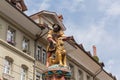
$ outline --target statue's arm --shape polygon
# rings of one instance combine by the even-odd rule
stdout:
[[[52,35],[52,31],[51,29],[48,33],[47,40],[50,42],[57,43],[53,40]]]

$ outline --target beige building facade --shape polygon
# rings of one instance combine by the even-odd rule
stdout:
[[[23,12],[14,6],[7,0],[0,0],[0,79],[3,80],[42,80],[42,73],[44,69],[46,69],[45,65],[46,63],[46,56],[47,58],[46,48],[48,43],[46,38],[48,30],[51,29],[52,29],[52,25],[55,23],[59,24],[62,28],[64,31],[65,29],[65,27],[61,19],[55,12],[43,11],[40,12],[30,16],[31,17],[26,16]],[[65,43],[65,47],[67,51],[67,63],[70,67],[72,72],[72,76],[71,80],[116,80],[115,77],[114,77],[106,72],[103,68],[99,62],[95,61],[91,55],[87,52],[84,49],[84,48],[79,45],[74,41],[76,40],[72,40]],[[74,45],[71,45],[71,43],[74,43]]]

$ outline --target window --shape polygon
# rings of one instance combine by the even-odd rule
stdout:
[[[42,77],[41,73],[37,72],[36,75],[36,80],[42,80]]]
[[[87,76],[87,80],[91,80],[91,78],[88,74]]]
[[[83,75],[82,71],[78,70],[78,80],[83,80]]]
[[[36,60],[39,60],[40,62],[41,58],[41,47],[39,46],[37,46],[36,58]]]
[[[46,59],[47,55],[45,50],[43,48],[42,55],[42,63],[45,64],[46,64]]]
[[[27,70],[23,68],[22,67],[21,74],[21,80],[26,80],[26,74]]]
[[[11,74],[12,68],[13,59],[11,57],[7,56],[5,56],[4,67],[4,73],[9,74]]]
[[[5,59],[4,69],[4,73],[9,74],[11,73],[12,63],[13,62],[8,61],[10,60]]]
[[[15,30],[9,27],[7,31],[7,42],[13,45],[15,45]]]
[[[29,50],[29,39],[28,39],[24,37],[22,42],[22,46],[23,52],[28,52]]]
[[[24,65],[22,65],[21,70],[21,80],[27,80],[27,75],[28,67],[27,67]]]
[[[72,78],[72,80],[74,80],[74,66],[71,64],[69,64],[71,72]]]

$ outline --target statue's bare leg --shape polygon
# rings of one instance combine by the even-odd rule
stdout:
[[[62,58],[62,54],[60,52],[58,55],[59,61],[59,63],[62,67],[63,65]]]
[[[49,59],[52,54],[53,53],[48,52],[47,57],[46,63],[46,67],[49,67],[49,61],[50,63]]]

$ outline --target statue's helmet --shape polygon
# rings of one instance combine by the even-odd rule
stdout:
[[[54,24],[52,27],[54,32],[57,32],[61,30],[61,28],[58,24]]]

